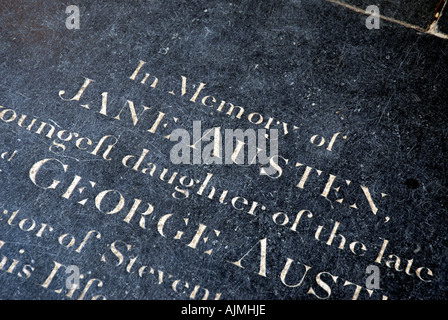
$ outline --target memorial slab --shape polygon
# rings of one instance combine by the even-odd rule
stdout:
[[[1,0],[0,11],[0,300],[94,300],[384,300],[447,299],[447,198],[448,184],[447,39],[384,20],[378,29],[366,27],[367,15],[325,0],[243,1],[80,1],[70,6],[57,0],[35,1]],[[383,13],[424,28],[431,19],[434,0],[415,7],[408,1],[388,1]],[[352,4],[363,8],[369,3],[361,1]]]

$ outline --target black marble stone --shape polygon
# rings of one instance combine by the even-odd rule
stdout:
[[[378,30],[367,30],[364,15],[325,1],[125,1],[96,0],[79,2],[80,29],[66,29],[66,4],[56,0],[34,1],[1,0],[0,9],[0,191],[0,299],[86,299],[90,298],[164,300],[219,298],[223,300],[259,299],[280,300],[352,299],[357,285],[362,287],[358,299],[447,299],[447,137],[447,40],[387,22]],[[172,164],[169,153],[174,143],[164,137],[177,127],[191,130],[193,121],[202,121],[202,128],[259,129],[272,117],[271,127],[279,130],[280,177],[261,176],[259,165]],[[382,13],[424,27],[434,0],[413,6],[408,1],[389,1]],[[201,103],[206,94],[244,108],[241,118]],[[83,275],[78,291],[67,290],[65,266],[76,265]],[[370,265],[379,267],[380,288],[368,292],[366,268]],[[148,108],[134,124],[126,103],[133,100],[137,114]],[[86,78],[92,80],[79,100],[73,99]],[[193,179],[193,187],[183,188],[178,180],[183,176]],[[131,169],[145,148],[148,154],[137,170]],[[214,174],[202,194],[197,194],[208,173]],[[201,82],[206,84],[195,102],[190,99]],[[311,174],[302,187],[297,187],[308,165]],[[34,164],[49,158],[32,180]],[[146,62],[134,80],[129,79],[141,60]],[[331,177],[337,176],[326,197],[322,196]],[[378,210],[374,210],[363,187],[367,187]],[[104,136],[112,136],[99,149],[93,149]],[[292,226],[300,211],[307,209],[293,231]],[[149,130],[163,112],[163,118],[152,134]],[[389,240],[382,259],[377,259],[385,240]],[[225,189],[229,195],[222,204],[218,198]],[[247,213],[254,202],[259,204],[254,214]],[[134,154],[127,166],[123,165],[123,157]],[[186,95],[182,95],[182,75],[186,80]],[[158,165],[152,177],[149,162]],[[338,235],[330,241],[330,233],[337,227]],[[261,248],[266,247],[266,259],[260,257]],[[167,182],[174,172],[179,172],[172,183]],[[150,73],[146,83],[141,84],[145,73]],[[160,176],[163,168],[167,168],[163,182]],[[187,199],[179,189],[190,191]],[[319,277],[330,289],[318,284]],[[264,123],[255,124],[261,114]],[[108,154],[106,145],[114,145]],[[216,194],[209,198],[213,186]],[[328,149],[332,136],[335,143]]]

